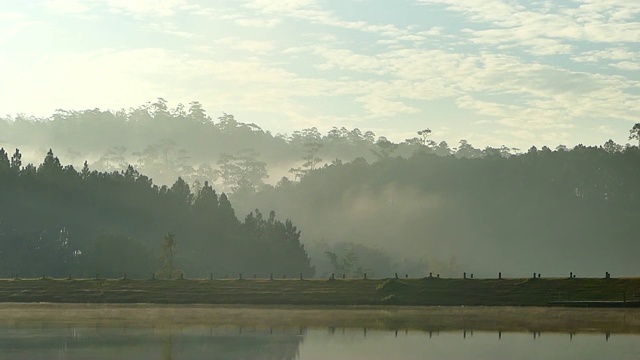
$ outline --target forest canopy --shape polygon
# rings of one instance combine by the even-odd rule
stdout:
[[[56,272],[108,273],[120,276],[123,271],[147,276],[161,266],[162,240],[169,231],[175,233],[178,259],[187,275],[296,273],[327,275],[333,272],[387,276],[396,271],[422,276],[434,271],[454,275],[467,269],[479,275],[493,276],[499,271],[521,275],[537,272],[560,274],[574,272],[594,275],[609,272],[640,274],[634,257],[640,249],[636,223],[640,216],[640,149],[634,143],[640,140],[640,123],[630,129],[629,138],[634,144],[618,144],[610,140],[600,146],[563,146],[517,149],[504,146],[479,149],[462,139],[455,147],[436,139],[437,132],[427,128],[416,131],[416,136],[399,143],[360,129],[335,128],[324,134],[314,127],[276,136],[252,123],[242,123],[229,113],[212,119],[197,101],[170,110],[163,98],[136,108],[112,112],[99,110],[59,111],[48,118],[17,116],[0,119],[1,145],[24,148],[32,159],[47,152],[42,146],[57,148],[70,165],[64,165],[50,150],[41,165],[31,165],[21,150],[0,155],[0,225],[2,274]],[[291,221],[277,221],[276,214]],[[249,215],[238,220],[236,213]]]
[[[91,170],[86,162],[79,172],[71,165],[64,166],[50,149],[41,165],[23,164],[19,149],[11,155],[0,148],[0,268],[0,276],[65,276],[70,273],[79,276],[124,276],[150,278],[161,266],[162,241],[167,232],[175,233],[177,265],[189,276],[198,277],[237,275],[241,272],[266,276],[270,273],[294,275],[301,273],[311,277],[315,272],[300,240],[301,231],[290,221],[278,221],[273,210],[265,218],[259,210],[252,211],[243,221],[239,221],[226,194],[218,194],[207,181],[195,189],[179,177],[172,186],[159,186],[130,166],[123,171],[103,172]]]

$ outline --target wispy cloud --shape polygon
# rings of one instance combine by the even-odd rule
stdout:
[[[202,0],[42,0],[37,7],[17,2],[0,14],[0,44],[0,76],[6,85],[0,92],[0,108],[27,112],[58,108],[115,107],[135,106],[159,95],[177,103],[198,99],[213,112],[228,111],[256,114],[262,118],[253,120],[276,132],[286,132],[301,126],[369,126],[395,134],[411,134],[428,117],[433,130],[445,128],[451,144],[464,137],[489,145],[502,145],[511,140],[521,144],[545,141],[568,141],[580,134],[594,141],[606,132],[597,130],[600,125],[616,130],[636,121],[640,106],[640,78],[636,75],[640,67],[640,2],[625,0],[520,1],[504,0],[414,0],[376,4],[385,14],[371,13],[375,7],[362,1],[341,7],[324,0],[222,0],[213,2]],[[56,36],[32,26],[34,19],[44,20]],[[90,16],[101,21],[66,22],[65,17],[74,18]],[[97,25],[114,31],[96,31]]]

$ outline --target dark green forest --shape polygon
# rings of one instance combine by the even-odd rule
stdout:
[[[20,150],[11,155],[0,148],[0,275],[5,277],[16,276],[88,276],[119,277],[123,276],[149,278],[163,267],[163,240],[168,232],[172,232],[175,269],[190,277],[227,276],[238,277],[240,272],[264,277],[270,274],[296,276],[300,273],[313,277],[314,270],[300,241],[300,231],[289,220],[279,221],[273,211],[266,217],[256,209],[239,222],[226,195],[217,193],[206,181],[199,189],[193,189],[179,177],[171,187],[154,185],[152,181],[130,166],[124,171],[102,172],[90,170],[87,164],[78,172],[73,166],[63,166],[50,149],[40,166],[22,163]]]
[[[493,277],[499,270],[523,276],[538,271],[552,276],[571,272],[592,275],[613,271],[619,274],[640,274],[636,259],[640,251],[640,149],[634,146],[623,148],[577,146],[570,150],[530,149],[527,153],[516,156],[491,155],[476,159],[446,157],[420,152],[408,159],[397,157],[371,163],[361,159],[350,162],[327,165],[307,175],[298,183],[283,181],[278,185],[244,198],[234,197],[238,203],[247,202],[259,207],[269,204],[280,213],[289,214],[303,228],[307,239],[335,239],[360,243],[379,248],[393,255],[411,254],[433,260],[424,268],[459,276],[464,270]]]
[[[242,123],[227,113],[213,120],[197,101],[170,110],[162,98],[138,108],[113,112],[99,110],[59,111],[48,118],[17,116],[0,119],[0,145],[22,150],[0,155],[0,276],[73,274],[115,276],[148,276],[166,263],[164,240],[168,231],[175,235],[176,266],[188,276],[228,275],[295,276],[300,272],[325,277],[332,272],[385,277],[397,272],[421,277],[431,272],[457,277],[464,271],[492,277],[499,271],[519,277],[535,272],[562,276],[570,272],[592,276],[610,272],[621,275],[640,275],[636,259],[640,249],[640,151],[638,146],[609,141],[600,146],[553,146],[520,150],[503,146],[478,149],[462,139],[454,148],[436,138],[430,129],[416,130],[416,137],[397,143],[360,129],[335,128],[323,135],[315,127],[276,136],[252,123]],[[636,124],[629,133],[632,142],[639,141],[640,124]],[[48,148],[54,148],[37,167]],[[250,214],[238,220],[236,214]]]

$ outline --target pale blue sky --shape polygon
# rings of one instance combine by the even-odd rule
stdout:
[[[325,132],[334,126],[358,127],[401,141],[414,135],[416,130],[431,127],[434,140],[446,140],[453,146],[462,138],[477,146],[508,146],[600,144],[611,138],[624,144],[633,124],[640,121],[640,1],[628,0],[235,0],[0,0],[0,114],[24,113],[47,117],[57,108],[82,110],[87,108],[118,109],[140,105],[161,96],[174,105],[195,100],[202,102],[213,118],[226,111],[244,122],[254,122],[276,134],[314,126]]]

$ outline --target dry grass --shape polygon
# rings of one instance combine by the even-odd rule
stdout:
[[[640,295],[640,278],[592,279],[477,279],[473,280],[424,278],[420,279],[337,280],[148,280],[43,279],[0,280],[0,302],[102,303],[208,304],[297,305],[389,305],[422,306],[546,306],[550,301],[565,300],[593,300],[622,301],[624,292],[628,301]]]

